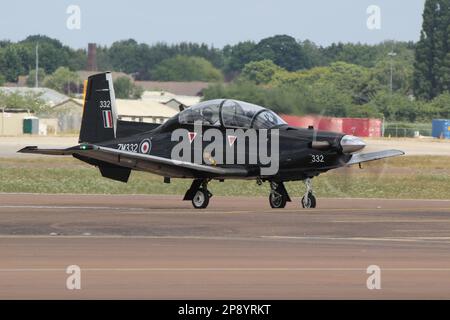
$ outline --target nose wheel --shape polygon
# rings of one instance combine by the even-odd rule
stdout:
[[[313,196],[313,191],[312,182],[310,178],[306,178],[304,182],[306,187],[306,191],[301,201],[302,207],[305,208],[309,209],[310,208],[316,208],[316,199],[314,195]]]

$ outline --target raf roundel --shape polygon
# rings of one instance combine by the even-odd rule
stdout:
[[[151,149],[151,141],[148,139],[144,139],[140,144],[139,149],[140,153],[145,154],[149,154]]]

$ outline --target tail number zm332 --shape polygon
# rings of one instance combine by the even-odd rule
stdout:
[[[122,151],[126,151],[131,152],[138,153],[139,144],[118,144],[118,149]]]

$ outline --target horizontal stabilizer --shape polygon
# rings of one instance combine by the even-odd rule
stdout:
[[[386,158],[400,156],[406,154],[402,151],[398,150],[385,150],[376,152],[369,153],[365,153],[353,154],[349,161],[345,165],[350,165],[357,164],[370,161],[378,160]]]
[[[69,148],[63,149],[41,149],[36,146],[28,146],[16,152],[23,153],[35,154],[52,155],[72,155],[81,151],[89,150],[92,149],[92,145],[80,145]]]

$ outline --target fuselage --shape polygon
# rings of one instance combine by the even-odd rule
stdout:
[[[351,157],[351,153],[344,153],[341,142],[346,135],[338,133],[319,131],[312,129],[296,128],[285,125],[279,125],[268,130],[264,129],[251,129],[202,125],[200,135],[196,135],[194,141],[190,141],[191,155],[190,161],[195,162],[195,153],[201,152],[202,156],[201,163],[223,167],[245,167],[249,173],[246,178],[260,178],[270,180],[288,181],[293,180],[301,180],[312,177],[329,170],[343,166]],[[197,128],[192,124],[180,124],[177,115],[154,130],[105,142],[99,145],[131,152],[142,153],[142,149],[148,146],[142,146],[143,141],[149,142],[148,154],[169,159],[173,158],[172,150],[180,143],[180,139],[173,140],[173,132],[178,129],[186,130],[186,135],[196,132]],[[278,146],[274,155],[267,152],[267,156],[278,157],[278,170],[273,174],[262,177],[260,168],[270,166],[270,164],[263,163],[259,157],[255,157],[254,153],[260,151],[260,140],[272,135],[272,139],[268,139],[267,149],[272,151],[273,134],[276,130],[278,137]],[[233,161],[225,161],[227,155],[209,154],[205,160],[205,155],[211,142],[203,139],[210,130],[220,131],[221,135],[224,137],[222,141],[224,154],[232,150]],[[230,138],[235,130],[240,130],[247,136],[241,141],[235,141],[231,144]],[[359,145],[353,152],[362,148],[361,140],[357,140]],[[183,178],[196,178],[198,177],[182,175]],[[223,161],[214,161],[221,157]],[[256,137],[256,147],[255,142],[251,140]],[[251,160],[257,158],[256,162]],[[170,177],[170,172],[166,173]]]

